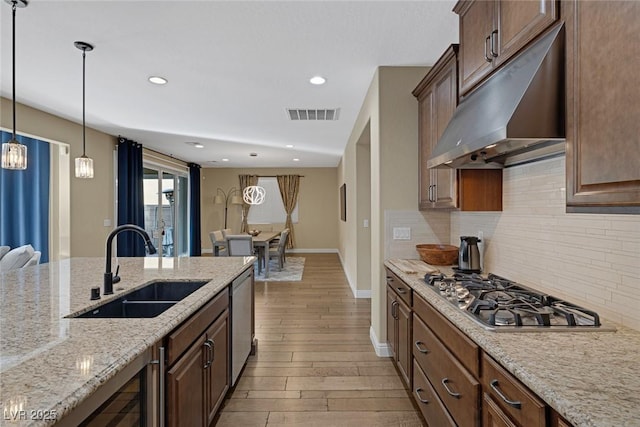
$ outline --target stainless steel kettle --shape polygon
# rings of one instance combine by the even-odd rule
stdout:
[[[481,240],[474,236],[460,236],[461,241],[459,246],[458,269],[464,272],[471,272],[480,273],[482,269],[478,244]]]

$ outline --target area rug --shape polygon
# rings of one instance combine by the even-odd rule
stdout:
[[[301,281],[304,269],[305,257],[300,257],[288,256],[285,263],[282,271],[279,271],[278,260],[271,260],[269,267],[269,278],[264,278],[264,268],[262,274],[258,274],[257,262],[254,266],[255,268],[255,281]]]

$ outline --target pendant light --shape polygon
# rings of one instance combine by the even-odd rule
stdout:
[[[248,186],[243,189],[243,198],[244,202],[250,205],[258,205],[263,203],[265,199],[266,193],[265,188],[255,185],[257,186]]]
[[[86,156],[86,137],[85,114],[85,69],[86,51],[92,51],[93,47],[91,44],[77,40],[74,44],[76,48],[82,50],[83,67],[82,76],[82,126],[83,148],[83,152],[82,156],[75,159],[75,176],[78,178],[93,178],[94,176],[93,159]]]
[[[16,112],[15,65],[16,61],[15,56],[15,24],[16,10],[18,7],[23,8],[29,3],[25,0],[4,0],[12,6],[13,25],[12,30],[12,60],[13,84],[12,88],[13,94],[12,104],[13,108],[13,129],[11,141],[2,144],[2,154],[1,165],[3,169],[19,170],[23,170],[27,168],[27,147],[16,140]]]

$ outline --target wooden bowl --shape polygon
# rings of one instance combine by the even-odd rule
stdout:
[[[421,260],[430,265],[452,265],[457,263],[458,257],[458,247],[450,245],[432,244],[417,244],[416,248],[420,256]]]

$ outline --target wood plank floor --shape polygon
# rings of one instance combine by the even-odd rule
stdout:
[[[423,426],[422,422],[390,359],[377,357],[369,339],[370,315],[370,299],[354,299],[337,254],[303,254],[306,259],[303,280],[298,282],[256,282],[256,336],[259,342],[257,355],[251,357],[235,388],[225,402],[216,425],[233,427],[266,426],[359,426]]]

